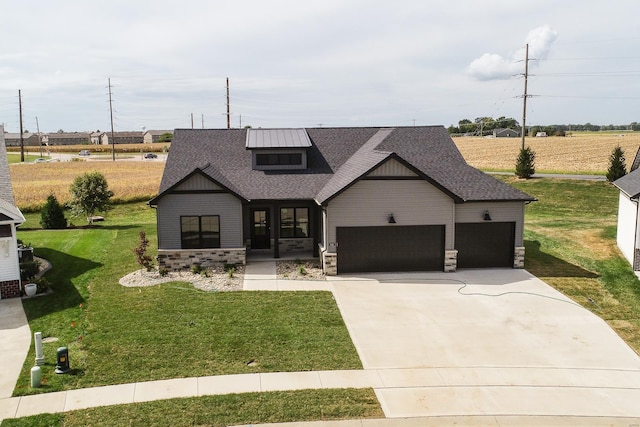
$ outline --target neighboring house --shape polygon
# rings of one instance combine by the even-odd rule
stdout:
[[[617,245],[624,256],[632,266],[634,271],[640,271],[640,212],[638,207],[640,196],[640,149],[639,149],[632,164],[630,172],[612,183],[620,190],[618,212],[617,235]]]
[[[145,144],[148,143],[157,143],[160,137],[164,134],[168,133],[172,135],[173,135],[173,130],[148,130],[144,133],[143,137],[143,141]]]
[[[105,142],[107,137],[105,132],[103,132],[98,130],[96,131],[91,133],[90,136],[90,140],[91,144],[96,145],[106,145],[107,143]]]
[[[91,134],[87,132],[58,132],[47,134],[48,139],[47,141],[48,145],[54,146],[67,145],[83,145],[91,143]]]
[[[134,144],[143,143],[143,132],[133,131],[123,131],[119,132],[113,132],[113,140],[115,140],[115,144]],[[112,144],[112,134],[109,132],[105,132],[102,138],[102,144],[105,145]]]
[[[4,133],[5,142],[5,146],[10,147],[21,146],[20,133]],[[23,134],[23,142],[24,146],[40,146],[40,141],[37,134],[28,132]]]
[[[4,128],[0,124],[0,298],[6,298],[19,297],[21,293],[21,289],[19,261],[16,232],[16,227],[25,222],[25,218],[20,211],[15,205],[9,170],[4,137]]]
[[[494,129],[493,132],[493,136],[497,138],[504,137],[518,137],[520,136],[520,132],[509,128],[504,128],[500,129]]]
[[[303,251],[320,259],[326,274],[374,271],[454,271],[459,268],[500,267],[522,268],[524,264],[523,226],[525,205],[534,198],[468,165],[444,127],[359,128],[176,130],[158,194],[149,204],[157,209],[158,263],[166,269],[184,269],[195,263],[245,263],[247,255],[256,252],[279,257],[282,253]]]

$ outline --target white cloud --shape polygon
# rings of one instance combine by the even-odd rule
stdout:
[[[506,57],[493,53],[486,53],[472,61],[467,68],[468,74],[479,80],[483,80],[504,79],[523,72],[524,68],[522,63],[526,56],[524,46],[514,52],[512,56]],[[524,43],[529,45],[529,58],[532,59],[542,60],[547,58],[552,45],[559,34],[547,25],[537,28],[529,32]]]

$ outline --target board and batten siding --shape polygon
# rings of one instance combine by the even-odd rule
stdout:
[[[159,200],[157,206],[158,228],[158,249],[181,249],[180,216],[187,216],[220,215],[220,230],[221,248],[240,248],[244,247],[242,236],[242,204],[238,198],[228,193],[192,193],[188,194],[167,194]]]
[[[515,222],[515,246],[523,246],[524,210],[525,203],[521,201],[516,201],[512,202],[472,202],[456,205],[455,212],[455,223],[484,223],[484,212],[488,210],[492,222]]]
[[[417,177],[418,175],[398,161],[394,159],[390,159],[372,171],[366,176],[371,177]]]
[[[638,237],[637,233],[638,209],[637,202],[632,201],[624,193],[620,192],[619,201],[617,231],[617,245],[624,256],[633,267],[634,263],[635,248]]]
[[[397,225],[446,225],[445,249],[453,248],[453,220],[454,204],[451,198],[426,181],[401,179],[368,180],[364,179],[359,181],[329,202],[326,210],[327,228],[327,249],[331,252],[335,252],[336,234],[336,227],[363,226],[394,226],[388,223],[389,214],[393,214]]]
[[[198,173],[193,175],[192,177],[176,186],[172,191],[201,191],[220,190],[224,190],[219,186],[206,177]]]

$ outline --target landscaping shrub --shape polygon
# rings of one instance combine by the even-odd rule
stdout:
[[[24,283],[26,281],[30,281],[38,274],[39,270],[39,264],[35,261],[25,261],[20,263],[19,262],[20,274],[21,279]]]
[[[152,257],[147,254],[149,242],[144,231],[139,231],[139,243],[137,247],[132,249],[136,257],[136,260],[140,266],[144,268],[148,271],[151,271],[153,268],[153,261]]]
[[[65,217],[63,208],[58,201],[54,194],[50,194],[47,198],[47,200],[41,211],[41,217],[40,224],[43,229],[63,229],[67,227],[67,221]]]

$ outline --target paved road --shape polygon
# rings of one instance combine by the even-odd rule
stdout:
[[[606,177],[603,175],[595,175],[573,174],[546,174],[538,173],[533,175],[533,178],[547,178],[570,179],[585,180],[606,181]],[[507,175],[512,176],[515,174],[512,172],[488,172],[489,174],[498,175]]]

